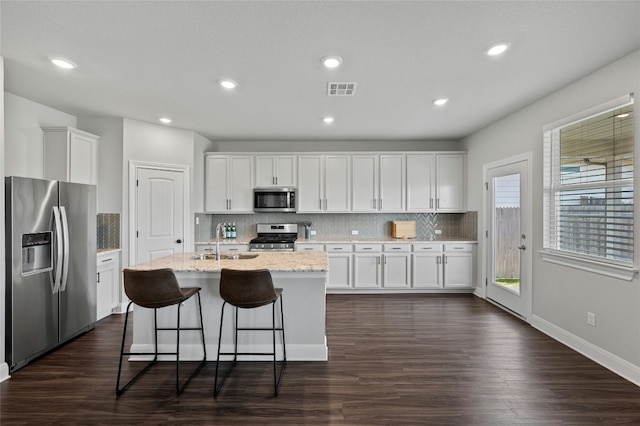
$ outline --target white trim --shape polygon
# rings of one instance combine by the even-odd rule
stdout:
[[[631,281],[638,271],[635,267],[630,267],[587,259],[562,253],[554,252],[542,249],[538,252],[544,261],[581,270],[599,274],[622,280]]]
[[[326,335],[323,344],[286,344],[287,357],[287,361],[328,361],[328,349]],[[203,355],[202,350],[202,345],[197,343],[191,344],[180,344],[180,361],[197,361],[202,360]],[[154,348],[154,344],[132,344],[129,352],[150,353],[149,355],[135,355],[129,357],[128,361],[151,361]],[[269,344],[250,344],[246,345],[238,344],[238,352],[269,352],[273,350],[273,346]],[[215,344],[206,344],[207,358],[208,361],[215,361],[217,356],[217,343]],[[239,361],[268,361],[270,356],[258,356],[246,355],[237,357]],[[175,351],[175,345],[167,344],[157,346],[160,352],[170,352]],[[279,340],[276,341],[276,358],[278,362],[282,359],[282,346]],[[234,349],[233,344],[223,344],[221,348],[221,352],[233,352]],[[162,355],[158,357],[158,361],[175,361],[175,356],[169,355]],[[220,360],[229,360],[233,358],[229,356],[222,356]]]
[[[488,181],[489,170],[492,169],[524,161],[527,165],[527,189],[529,200],[528,205],[530,210],[526,212],[527,222],[526,227],[533,232],[533,160],[534,156],[533,152],[529,151],[524,153],[489,163],[483,165],[483,215],[483,226],[480,244],[482,245],[481,273],[481,283],[474,293],[479,297],[486,299],[487,295],[488,268],[487,267],[488,259],[487,255],[488,247],[488,243],[487,232],[489,228],[489,220],[491,216],[488,213],[488,192],[486,188]],[[530,286],[527,310],[524,314],[523,319],[528,323],[533,313],[533,308],[532,304],[533,298],[533,261],[532,250],[528,250],[524,253],[528,257],[529,263],[529,267],[527,272],[526,279]],[[529,235],[527,247],[533,249],[533,235]]]
[[[599,105],[577,113],[556,121],[543,126],[543,132],[547,132],[560,127],[564,127],[568,125],[594,116],[630,104],[634,102],[634,96],[633,92]]]
[[[1,364],[0,362],[0,383],[10,378],[11,377],[9,374],[9,368],[7,363],[6,362],[2,362]]]
[[[531,324],[535,328],[583,355],[636,385],[640,387],[640,367],[633,364],[569,332],[533,314]]]
[[[137,170],[140,168],[182,172],[184,174],[183,185],[183,211],[184,219],[183,230],[184,238],[183,242],[184,252],[187,252],[192,245],[191,219],[190,206],[190,190],[191,174],[189,165],[176,165],[133,160],[129,160],[129,265],[134,265],[136,262],[137,244],[136,231],[136,195],[137,197],[136,184]]]

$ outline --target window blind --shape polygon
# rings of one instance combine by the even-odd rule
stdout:
[[[633,264],[633,218],[634,128],[633,100],[631,96],[626,103],[545,131],[545,193],[544,248],[608,262]]]

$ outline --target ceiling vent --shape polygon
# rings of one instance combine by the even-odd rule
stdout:
[[[353,82],[328,82],[327,91],[327,96],[354,96],[357,88],[357,83]]]

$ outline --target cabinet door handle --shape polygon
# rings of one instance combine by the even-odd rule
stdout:
[[[430,209],[433,208],[433,198],[430,198]]]
[[[336,247],[338,248],[334,248],[333,250],[338,251],[339,250],[343,250],[343,248],[341,247]]]
[[[448,256],[444,255],[443,254],[444,259],[444,263],[447,264],[448,262]]]
[[[384,261],[385,266],[387,263],[387,255],[386,257],[383,253],[382,257]]]
[[[100,274],[98,271],[97,276],[97,282],[99,285],[100,281]]]
[[[436,203],[436,208],[439,209],[439,198],[437,198]]]
[[[322,199],[319,199],[319,209],[322,210]]]
[[[365,250],[372,250],[372,248],[370,247],[365,247],[361,249]]]
[[[383,208],[383,200],[381,197],[379,200],[379,209],[382,210]]]
[[[392,250],[399,250],[402,248],[398,247],[392,247]]]
[[[113,258],[107,258],[109,259],[105,259],[101,260],[102,263],[109,262],[113,260]]]

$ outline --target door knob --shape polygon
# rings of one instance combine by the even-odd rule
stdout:
[[[181,244],[182,242],[181,238],[180,240],[179,238],[176,242],[176,243]]]
[[[518,249],[521,250],[526,250],[526,245],[523,244],[523,245],[518,246]]]

